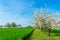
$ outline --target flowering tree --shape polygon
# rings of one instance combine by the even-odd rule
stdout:
[[[41,10],[43,9],[41,7],[40,14],[39,14],[36,9],[34,12],[34,15],[35,21],[34,21],[36,28],[40,28],[44,31],[45,28],[48,28],[49,34],[50,37],[50,31],[52,27],[52,25],[57,25],[55,24],[56,22],[54,24],[55,17],[60,16],[58,15],[54,12],[54,13],[50,15],[47,13],[49,13],[47,9],[45,12]]]

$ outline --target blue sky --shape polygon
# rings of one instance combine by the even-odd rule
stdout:
[[[12,22],[16,22],[18,24],[22,24],[20,25],[25,26],[29,25],[29,21],[33,21],[33,17],[34,11],[33,10],[34,8],[39,9],[40,9],[41,5],[44,9],[45,2],[47,4],[46,8],[47,8],[54,11],[56,10],[56,11],[60,12],[60,0],[0,0],[0,25],[3,25],[9,22],[9,23]]]

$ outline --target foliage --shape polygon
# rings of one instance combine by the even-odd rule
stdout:
[[[16,26],[21,27],[20,23],[19,25]]]
[[[4,26],[10,28],[17,27],[21,27],[20,23],[18,26],[15,22],[11,22],[13,23],[8,23]]]
[[[8,23],[4,26],[6,27],[10,27],[12,26]]]
[[[15,22],[13,22],[9,25],[11,25],[11,27],[17,27],[17,26]]]

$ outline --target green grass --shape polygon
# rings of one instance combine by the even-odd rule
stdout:
[[[34,29],[32,28],[0,28],[0,40],[23,40],[23,38],[29,34],[30,34],[30,32]]]
[[[55,34],[55,36],[60,36],[60,30],[57,30],[53,29],[52,28],[51,33]]]
[[[60,40],[60,30],[51,30],[51,36],[49,38],[47,30],[45,33],[43,32],[39,29],[35,29],[35,30],[32,34],[27,40]]]
[[[60,30],[55,30],[55,29],[53,29],[51,30],[51,36],[50,37],[48,36],[48,30],[45,30],[45,32],[43,32],[40,29],[35,29],[35,30],[33,28],[0,28],[0,40],[23,40],[23,38],[30,34],[33,31],[32,35],[30,35],[30,37],[27,38],[27,40],[60,40]],[[34,30],[34,31],[33,30]]]

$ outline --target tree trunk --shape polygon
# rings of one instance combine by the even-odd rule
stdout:
[[[49,28],[48,31],[48,35],[51,36],[50,31],[51,33],[51,28]]]

